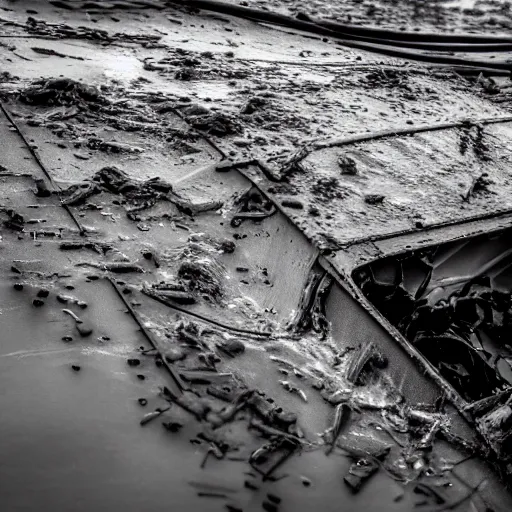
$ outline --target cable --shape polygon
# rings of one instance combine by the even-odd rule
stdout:
[[[292,28],[338,39],[339,44],[351,48],[370,51],[381,54],[405,59],[453,65],[490,68],[511,71],[512,65],[506,62],[478,61],[456,57],[424,54],[417,52],[403,50],[404,42],[416,41],[422,43],[421,48],[439,51],[442,47],[449,51],[454,51],[450,46],[428,46],[437,43],[462,43],[458,48],[467,48],[473,44],[481,44],[480,48],[490,47],[484,51],[495,51],[496,45],[502,44],[503,49],[508,49],[512,43],[512,38],[506,37],[475,36],[471,35],[401,33],[397,32],[321,22],[305,21],[272,12],[249,8],[212,0],[186,0],[185,5],[192,7],[218,12],[238,17]],[[179,3],[174,0],[170,3]],[[183,6],[183,1],[178,4]]]
[[[301,161],[315,151],[334,147],[338,147],[387,138],[405,135],[412,135],[420,133],[437,131],[471,125],[475,125],[479,124],[486,125],[512,122],[512,116],[506,116],[495,118],[485,118],[472,120],[468,119],[459,121],[434,124],[430,125],[420,125],[368,133],[345,138],[333,139],[323,142],[314,143],[311,148],[304,148],[298,152],[300,158],[294,160],[294,162]]]
[[[485,118],[477,120],[465,120],[453,122],[434,124],[436,125],[424,125],[414,126],[398,129],[386,130],[362,135],[344,139],[336,139],[315,145],[315,149],[323,149],[372,140],[376,140],[393,136],[405,135],[442,130],[470,125],[482,124],[483,125],[504,123],[508,122],[512,122],[512,116],[505,116],[498,118]]]
[[[464,34],[437,33],[429,32],[414,32],[398,31],[390,29],[379,29],[354,25],[342,24],[325,20],[315,20],[316,24],[329,29],[335,32],[342,32],[348,34],[358,35],[382,39],[390,39],[398,41],[437,42],[450,43],[477,44],[487,44],[512,43],[512,37],[508,36],[500,36],[462,33]]]
[[[269,332],[257,331],[234,327],[204,316],[200,314],[187,310],[171,303],[155,294],[153,294],[143,288],[141,292],[152,299],[183,314],[194,317],[202,321],[229,331],[236,332],[236,333],[259,337],[269,337],[273,334]]]
[[[356,36],[399,41],[420,42],[448,42],[468,44],[487,44],[512,43],[512,36],[495,36],[472,34],[446,34],[396,31],[388,29],[379,29],[355,25],[342,24],[325,20],[316,20],[307,16],[307,21],[280,14],[227,3],[214,0],[188,0],[172,1],[168,2],[188,6],[254,20],[282,25],[319,34],[343,34],[347,36]]]

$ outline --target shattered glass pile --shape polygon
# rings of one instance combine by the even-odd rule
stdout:
[[[512,437],[509,432],[512,421],[511,399],[512,389],[512,232],[508,230],[500,233],[452,242],[379,260],[357,270],[354,277],[367,297],[383,316],[399,330],[466,402],[472,403],[472,410],[482,414],[491,405],[501,404],[492,417],[480,421],[480,428],[491,428],[500,430],[499,452],[509,457],[512,452]]]

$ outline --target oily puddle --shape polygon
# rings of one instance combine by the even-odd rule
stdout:
[[[167,510],[171,504],[194,498],[196,491],[187,485],[186,476],[191,479],[198,470],[198,455],[190,443],[171,443],[162,425],[147,425],[143,436],[138,419],[161,404],[156,397],[158,388],[166,379],[154,365],[131,369],[125,361],[144,340],[107,283],[76,283],[75,294],[90,305],[86,310],[74,309],[95,326],[92,336],[80,338],[72,327],[69,316],[62,313],[62,308],[52,291],[42,307],[36,308],[31,304],[38,288],[29,286],[18,292],[6,278],[0,289],[2,328],[0,355],[0,404],[2,411],[0,454],[3,463],[0,472],[0,496],[4,510],[80,510]],[[146,396],[149,404],[142,408],[137,400]],[[204,510],[213,510],[214,503],[204,502]],[[65,343],[61,337],[71,334],[74,340]],[[140,372],[146,376],[144,382],[135,376]],[[109,341],[96,341],[99,334]]]
[[[465,401],[474,402],[499,395],[512,386],[512,342],[510,336],[512,329],[512,230],[500,232],[433,246],[375,261],[355,271],[354,278],[366,296],[383,316],[392,323],[437,370]]]

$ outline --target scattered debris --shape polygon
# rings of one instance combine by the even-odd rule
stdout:
[[[341,187],[338,178],[334,177],[319,177],[314,183],[311,190],[318,202],[326,204],[335,199],[342,199],[347,197],[347,191]]]
[[[90,103],[102,103],[105,101],[96,87],[89,86],[68,78],[59,78],[57,79],[43,79],[34,82],[20,93],[20,100],[26,103],[34,105],[87,105]]]

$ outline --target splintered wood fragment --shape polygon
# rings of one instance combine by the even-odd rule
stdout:
[[[68,309],[62,309],[63,312],[69,315],[74,319],[77,324],[80,324],[84,322],[72,311]]]
[[[360,383],[360,378],[369,363],[373,362],[377,363],[381,366],[385,365],[385,359],[380,353],[374,343],[368,341],[359,351],[358,353],[355,353],[350,362],[346,375],[346,379],[350,382],[357,385]]]
[[[228,497],[227,495],[223,493],[207,492],[202,492],[200,491],[196,494],[200,497],[204,497],[221,498],[225,499]]]
[[[332,425],[329,430],[331,434],[331,442],[326,452],[326,455],[329,455],[334,449],[336,445],[336,442],[340,434],[342,429],[346,424],[350,417],[351,410],[349,406],[345,403],[341,403],[336,406]]]
[[[294,454],[297,449],[299,445],[295,442],[285,438],[281,443],[281,447],[287,449],[283,455],[273,464],[263,476],[263,481],[268,480],[274,471],[278,469],[284,462]]]
[[[158,409],[143,416],[143,417],[140,422],[140,425],[143,426],[149,423],[158,417],[165,412],[169,410],[170,410],[170,406],[163,409]]]

